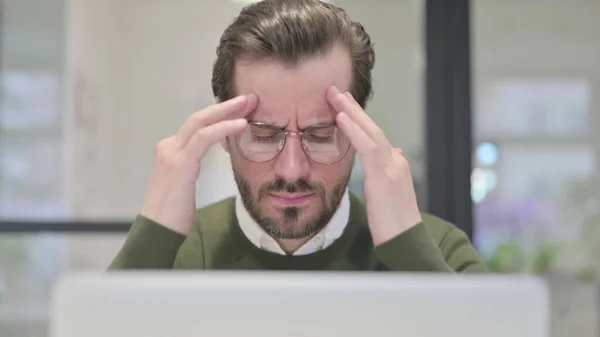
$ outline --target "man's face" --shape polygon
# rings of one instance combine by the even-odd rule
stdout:
[[[355,152],[351,148],[345,157],[334,164],[326,165],[317,163],[309,158],[303,150],[301,137],[288,135],[283,148],[275,159],[260,163],[250,161],[241,154],[235,137],[230,137],[229,146],[234,174],[244,204],[252,216],[271,236],[281,239],[300,239],[309,237],[321,230],[329,221],[337,209],[350,177]],[[326,89],[334,84],[340,91],[350,90],[352,69],[349,53],[341,47],[334,47],[328,55],[307,59],[294,68],[275,59],[247,60],[238,60],[235,73],[237,94],[255,93],[258,97],[258,108],[246,118],[251,122],[261,122],[292,132],[302,131],[311,126],[335,122],[336,112],[326,99]]]

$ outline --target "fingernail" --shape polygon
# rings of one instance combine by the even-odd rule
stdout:
[[[251,93],[245,96],[246,99],[246,103],[245,110],[249,112],[255,108],[258,100],[258,98],[255,94]]]
[[[336,86],[332,85],[330,88],[331,92],[333,95],[337,95],[341,93],[340,92],[338,88]]]
[[[247,124],[247,120],[243,118],[238,118],[240,119],[236,119],[232,122],[235,123],[235,126],[241,126]]]
[[[342,123],[346,123],[346,119],[348,119],[349,118],[347,114],[343,112],[339,112],[336,117],[336,121],[337,119],[341,120]]]
[[[256,100],[256,95],[252,94],[248,94],[244,96],[243,96],[246,100],[247,103],[251,103],[255,98]]]

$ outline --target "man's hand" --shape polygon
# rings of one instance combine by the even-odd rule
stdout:
[[[212,145],[221,141],[230,135],[243,131],[247,126],[247,121],[243,118],[256,108],[258,99],[255,95],[251,94],[247,96],[241,96],[206,108],[191,115],[184,123],[175,135],[161,140],[156,147],[154,163],[151,172],[146,194],[140,214],[168,228],[185,236],[193,225],[196,212],[196,184],[200,171],[202,159]]]
[[[338,112],[336,120],[338,125],[349,139],[363,160],[367,211],[369,226],[375,247],[393,238],[421,222],[422,218],[418,207],[409,165],[401,150],[393,148],[382,131],[363,110],[349,92],[341,93],[336,87],[330,87],[327,91],[327,98],[330,103]]]

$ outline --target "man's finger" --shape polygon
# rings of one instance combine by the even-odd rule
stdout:
[[[191,115],[180,128],[176,135],[176,143],[181,148],[185,147],[192,136],[200,129],[224,120],[244,117],[257,108],[258,100],[257,96],[252,94],[245,96],[239,96],[230,100],[210,106],[202,110]]]
[[[185,156],[191,160],[198,162],[202,159],[211,146],[224,140],[228,136],[241,132],[247,127],[247,120],[243,118],[239,118],[234,120],[227,120],[215,123],[200,129],[195,132],[186,145],[183,151]]]
[[[344,112],[340,112],[336,118],[337,124],[338,126],[350,140],[352,144],[361,156],[363,158],[367,158],[372,155],[375,151],[376,145],[372,138],[359,126]]]
[[[339,112],[344,112],[373,139],[377,142],[383,142],[381,145],[388,141],[381,130],[364,111],[349,93],[341,93],[334,85],[327,90],[327,98],[331,105]]]

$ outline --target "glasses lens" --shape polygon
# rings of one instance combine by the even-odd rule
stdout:
[[[271,160],[276,157],[282,148],[285,142],[285,134],[279,130],[268,126],[256,125],[250,124],[245,131],[240,134],[236,137],[239,150],[244,157],[249,160],[255,162],[265,162]]]
[[[350,140],[335,126],[320,126],[307,130],[303,135],[303,146],[306,153],[313,161],[323,164],[332,164],[337,162],[343,158],[349,150],[350,144]]]
[[[312,161],[322,164],[333,164],[341,160],[347,153],[351,144],[350,140],[335,126],[318,126],[309,129],[304,132],[302,136],[302,145],[306,154]],[[259,163],[269,161],[277,157],[285,145],[286,136],[284,132],[277,128],[265,125],[256,125],[250,124],[246,130],[236,136],[236,140],[238,148],[243,156],[250,161]]]

